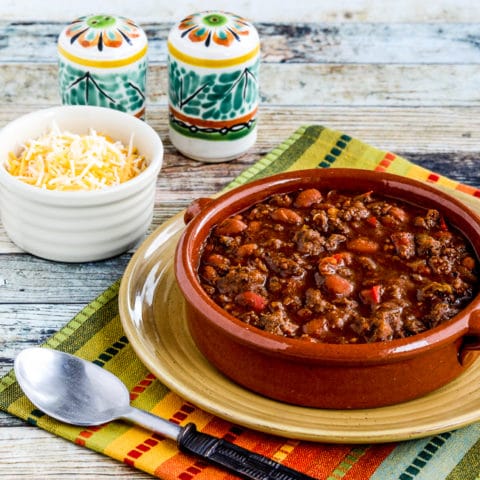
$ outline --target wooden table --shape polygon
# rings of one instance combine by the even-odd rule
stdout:
[[[167,137],[167,93],[165,40],[170,24],[143,24],[150,42],[147,120],[158,132],[166,146],[164,166],[158,180],[155,213],[152,230],[184,207],[194,198],[213,194],[302,125],[315,123],[338,129],[381,148],[396,152],[428,168],[474,186],[480,186],[480,77],[479,24],[444,23],[435,18],[435,23],[262,23],[257,24],[262,41],[261,103],[258,141],[252,151],[230,163],[206,164],[187,159],[175,151]],[[132,252],[102,262],[82,264],[64,264],[45,261],[24,253],[11,243],[0,225],[0,375],[12,368],[14,356],[23,348],[39,344],[61,327],[78,311],[122,275]],[[56,38],[63,25],[55,22],[9,22],[0,20],[0,127],[20,115],[35,109],[60,104],[57,89]],[[74,445],[8,415],[0,413],[0,477],[7,479],[93,479],[109,477],[131,479],[152,478],[110,459]]]

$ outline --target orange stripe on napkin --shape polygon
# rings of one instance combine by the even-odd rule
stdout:
[[[394,154],[390,152],[386,152],[384,156],[379,163],[375,169],[375,171],[385,171],[390,167],[392,163],[396,158]]]

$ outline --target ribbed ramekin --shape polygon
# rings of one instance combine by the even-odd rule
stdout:
[[[163,159],[163,145],[157,133],[146,123],[133,116],[116,110],[91,106],[60,106],[36,111],[18,118],[5,126],[0,132],[0,209],[2,222],[8,236],[20,248],[34,255],[54,261],[77,262],[96,261],[117,255],[129,249],[143,237],[152,220],[157,176],[161,168]],[[56,125],[62,130],[84,135],[93,129],[127,145],[131,137],[140,154],[144,155],[148,164],[147,168],[134,178],[122,184],[95,191],[59,191],[47,190],[26,184],[8,173],[3,166],[10,151],[18,153],[24,141],[37,138]]]

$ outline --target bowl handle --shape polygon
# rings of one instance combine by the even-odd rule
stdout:
[[[480,310],[474,310],[471,314],[469,318],[469,322],[468,331],[466,335],[463,340],[459,353],[459,362],[463,365],[467,363],[471,363],[473,355],[477,356],[480,351]]]
[[[202,197],[192,201],[185,211],[184,216],[184,223],[187,224],[200,213],[214,200],[210,198]]]

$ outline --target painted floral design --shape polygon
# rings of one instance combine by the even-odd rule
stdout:
[[[118,72],[91,72],[77,67],[69,62],[59,62],[59,81],[63,104],[76,105],[95,105],[114,109],[129,113],[142,118],[145,110],[145,95],[147,62],[145,58],[132,68]]]
[[[132,21],[124,17],[119,16],[101,15],[93,15],[91,16],[83,16],[73,21],[66,30],[66,35],[70,40],[71,44],[77,43],[86,48],[92,48],[96,47],[101,52],[104,47],[117,48],[121,47],[125,42],[131,46],[133,40],[141,35],[139,27]]]
[[[193,42],[202,42],[208,47],[213,43],[227,47],[236,41],[241,41],[241,36],[248,36],[252,27],[246,20],[239,16],[229,13],[208,11],[210,12],[203,12],[190,15],[181,21],[178,28],[182,31],[181,37],[186,37]]]
[[[170,114],[170,126],[183,135],[190,137],[202,138],[208,140],[218,140],[237,139],[249,134],[255,125],[259,91],[258,80],[259,58],[255,62],[232,71],[202,74],[188,69],[171,58],[169,62],[169,86]]]

